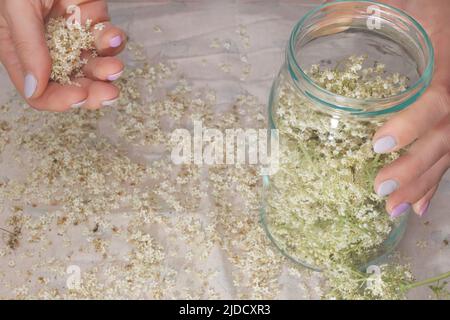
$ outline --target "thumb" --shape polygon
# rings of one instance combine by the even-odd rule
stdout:
[[[10,31],[10,35],[15,47],[15,50],[21,65],[24,78],[22,92],[26,99],[33,99],[39,97],[45,91],[50,77],[51,69],[51,58],[47,46],[45,36],[45,24],[41,6],[39,1],[35,2],[25,1],[8,1],[7,18]]]

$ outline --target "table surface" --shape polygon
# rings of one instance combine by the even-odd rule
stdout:
[[[133,40],[143,44],[150,59],[174,61],[193,87],[208,87],[216,90],[218,104],[232,104],[238,94],[246,92],[259,98],[262,102],[267,101],[270,87],[274,77],[282,62],[286,41],[295,22],[318,3],[314,1],[239,1],[197,0],[188,1],[110,1],[110,11],[115,22],[126,30]],[[71,236],[70,246],[53,247],[40,255],[32,256],[26,242],[15,252],[11,253],[4,249],[5,244],[0,242],[0,282],[0,298],[52,296],[49,289],[58,289],[61,295],[68,294],[65,285],[66,275],[54,266],[79,265],[83,271],[89,268],[111,268],[115,263],[100,259],[98,255],[89,253],[80,254],[75,262],[68,258],[68,252],[76,252],[82,246],[86,246],[86,240],[79,234]],[[450,176],[446,174],[425,218],[420,219],[414,215],[410,219],[406,234],[399,247],[401,254],[407,258],[416,277],[420,280],[450,270],[450,246],[443,244],[450,239]],[[263,293],[259,296],[249,293],[248,297],[262,297],[296,299],[318,298],[320,291],[316,286],[320,281],[320,275],[303,271],[291,273],[292,266],[286,260],[274,278],[278,283],[278,291]],[[209,267],[217,271],[218,276],[210,277],[208,287],[213,288],[218,298],[233,298],[240,297],[233,268],[226,259],[227,253],[217,249],[207,261]],[[207,293],[195,294],[188,290],[189,283],[185,275],[177,280],[183,288],[160,297],[213,297]],[[0,176],[10,176],[13,165],[3,156],[0,160]],[[126,293],[109,296],[99,291],[94,295],[109,298],[131,297],[154,298],[146,294]],[[3,69],[0,74],[0,92],[4,97],[6,91],[11,89]],[[409,298],[428,298],[430,291],[423,287],[409,293]],[[174,270],[185,268],[184,264],[176,259],[166,262]],[[120,245],[114,247],[112,239],[108,239],[111,250],[116,250],[116,259],[121,253]],[[37,274],[46,274],[45,284],[34,281]],[[246,40],[236,31],[243,27],[246,31]],[[54,232],[48,229],[48,239],[55,238]],[[243,74],[243,67],[250,68],[248,74]]]

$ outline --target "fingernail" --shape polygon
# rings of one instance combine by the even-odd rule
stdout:
[[[110,47],[115,48],[119,47],[122,43],[122,40],[121,36],[117,36],[111,39],[110,40]]]
[[[428,200],[422,207],[419,213],[419,216],[422,217],[427,213],[430,205],[430,203]]]
[[[115,98],[115,99],[104,101],[102,102],[102,106],[107,107],[111,106],[115,106],[117,103],[119,99],[120,98]]]
[[[384,197],[390,194],[396,190],[399,186],[398,182],[394,180],[386,180],[380,184],[377,190],[377,192],[378,196],[383,197]]]
[[[395,139],[391,136],[386,136],[377,140],[374,144],[373,149],[375,153],[385,153],[394,148],[396,145],[397,144]]]
[[[391,217],[394,218],[400,217],[400,216],[404,214],[411,208],[411,204],[407,203],[404,203],[397,205],[392,211],[390,214]]]
[[[24,87],[24,94],[27,99],[33,96],[37,88],[37,81],[35,77],[31,74],[27,74],[25,78]]]
[[[87,101],[87,100],[88,99],[84,100],[78,103],[73,104],[71,107],[73,109],[81,108]]]
[[[120,78],[120,77],[123,73],[123,70],[115,74],[109,75],[107,78],[107,80],[112,81],[114,81]]]

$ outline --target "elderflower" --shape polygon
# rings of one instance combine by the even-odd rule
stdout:
[[[46,29],[46,39],[52,61],[51,79],[56,82],[63,84],[72,84],[72,78],[83,77],[82,68],[88,62],[81,57],[83,51],[90,51],[92,56],[96,56],[94,42],[94,37],[90,30],[92,21],[88,20],[85,25],[78,23],[69,24],[63,17],[58,18],[52,18],[48,23]],[[101,30],[99,25],[97,23],[96,30]]]
[[[286,260],[273,249],[260,224],[259,213],[261,188],[259,170],[254,166],[215,166],[205,170],[194,165],[175,166],[171,161],[169,133],[162,123],[170,122],[175,127],[190,127],[189,120],[199,119],[207,126],[224,130],[240,126],[248,120],[256,120],[257,129],[264,126],[263,106],[256,97],[246,93],[241,94],[223,111],[214,110],[218,100],[216,92],[210,88],[195,88],[186,79],[178,77],[174,63],[147,61],[142,45],[131,42],[127,46],[133,60],[118,83],[121,94],[120,107],[94,111],[78,110],[68,113],[49,114],[22,107],[23,102],[16,98],[0,109],[3,118],[0,124],[0,152],[10,152],[12,162],[21,165],[21,178],[0,179],[0,202],[9,232],[5,236],[8,245],[0,250],[0,261],[12,268],[4,268],[0,273],[1,284],[17,290],[4,290],[0,298],[11,297],[49,299],[186,299],[227,298],[227,294],[217,292],[216,281],[226,275],[232,284],[233,297],[245,299],[273,299],[280,296],[280,277]],[[291,112],[298,104],[298,98],[286,89],[283,102],[288,108],[279,113],[285,123],[284,130],[291,135],[304,135],[312,140],[311,147],[323,140],[336,156],[345,155],[341,161],[330,162],[330,168],[343,170],[344,178],[341,185],[332,186],[321,181],[309,192],[317,194],[317,199],[336,194],[339,188],[361,198],[351,199],[342,196],[335,212],[343,219],[347,217],[347,206],[364,198],[363,186],[350,183],[352,171],[348,168],[367,155],[355,148],[341,149],[340,142],[346,133],[362,142],[367,132],[353,127],[341,133],[341,124],[337,122],[336,134],[313,135],[328,123],[318,123],[313,114],[304,119]],[[324,273],[334,297],[387,297],[399,280],[399,276],[386,277],[367,290],[358,286],[367,276],[340,265],[342,272]],[[370,229],[379,215],[378,199],[372,195],[373,201],[352,211],[354,218],[363,228]],[[66,51],[54,47],[54,81],[68,81],[80,71],[64,69]],[[68,262],[82,263],[82,279],[79,290],[65,290],[60,284],[66,282]],[[309,287],[303,281],[313,282],[307,294],[314,297],[324,292],[311,273],[296,269],[295,276],[301,288]],[[58,47],[57,34],[71,38],[84,32],[74,29],[70,35],[63,23],[53,21],[49,25],[51,41]],[[373,235],[379,243],[392,225],[382,222],[370,236],[358,233],[363,242]],[[337,223],[331,236],[343,229],[343,239],[352,238],[352,227]],[[224,271],[208,264],[224,256],[230,267]],[[239,26],[238,33],[244,46],[249,47],[250,38],[244,26]],[[307,182],[318,180],[315,171],[304,175]],[[301,195],[299,199],[314,209],[314,201]],[[155,159],[148,156],[147,150],[154,147],[159,151]],[[29,289],[23,283],[33,280],[40,285]],[[337,249],[339,254],[349,246],[345,240]],[[79,65],[79,55],[74,51],[70,58]],[[300,133],[295,129],[298,121],[305,121]],[[323,216],[328,217],[332,210],[329,204]],[[401,81],[399,76],[391,75],[394,83]],[[12,257],[20,257],[21,263],[16,265]],[[434,291],[443,292],[440,284]],[[307,130],[309,125],[316,125],[315,129]],[[7,118],[10,112],[14,115],[13,120]],[[28,249],[24,254],[18,254],[21,249]],[[91,254],[95,259],[82,259]],[[88,241],[79,241],[80,235]],[[27,278],[16,277],[23,273]]]

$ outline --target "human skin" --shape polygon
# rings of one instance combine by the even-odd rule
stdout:
[[[56,111],[64,111],[74,108],[96,109],[105,106],[112,105],[119,95],[119,89],[110,81],[117,78],[124,69],[122,61],[115,56],[123,50],[127,38],[123,31],[111,24],[106,1],[98,0],[0,0],[0,60],[5,67],[12,81],[29,105],[39,110]],[[89,19],[93,21],[92,25],[102,22],[106,27],[102,30],[92,30],[95,38],[95,46],[100,56],[93,58],[86,54],[89,59],[83,70],[85,77],[76,80],[80,85],[62,85],[49,80],[52,62],[45,40],[45,24],[51,17],[70,16],[65,12],[70,5],[76,5],[80,8],[82,25]]]
[[[432,83],[421,98],[411,106],[390,118],[376,133],[373,138],[374,151],[380,153],[394,152],[407,146],[406,153],[392,163],[381,169],[375,180],[375,192],[387,197],[386,208],[391,216],[398,216],[404,214],[412,207],[420,217],[427,213],[431,199],[435,193],[443,176],[450,166],[450,28],[447,23],[450,15],[450,0],[387,0],[382,2],[399,8],[407,12],[422,24],[430,37],[435,51],[435,71]]]

